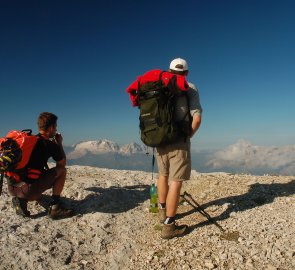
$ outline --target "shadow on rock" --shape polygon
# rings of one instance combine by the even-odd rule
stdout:
[[[143,202],[149,198],[149,185],[136,185],[134,186],[130,186],[120,187],[112,186],[108,188],[92,187],[86,189],[86,190],[94,192],[83,199],[72,204],[74,206],[76,214],[83,214],[96,212],[109,213],[119,213],[127,211],[136,207]]]
[[[65,207],[74,209],[75,215],[98,212],[107,213],[119,213],[127,211],[136,207],[140,204],[145,201],[149,198],[149,190],[150,186],[146,185],[137,185],[133,186],[128,186],[122,187],[112,186],[108,188],[92,187],[85,189],[93,192],[81,200],[76,200],[64,197],[63,196],[62,201]],[[46,216],[52,199],[50,195],[42,194],[41,198],[35,203],[39,205],[45,210],[31,216],[32,220]]]
[[[35,201],[35,204],[44,209],[43,210],[43,211],[31,215],[30,218],[35,219],[36,219],[47,216],[48,214],[49,208],[51,204],[52,200],[52,195],[42,194],[39,200]],[[75,200],[68,198],[66,198],[62,197],[62,202],[65,207],[69,208],[73,208],[74,204],[75,204]]]
[[[179,219],[180,218],[187,216],[197,211],[201,213],[201,211],[212,206],[223,206],[227,209],[223,213],[218,216],[213,216],[211,217],[214,222],[224,220],[230,217],[230,214],[234,212],[240,212],[267,204],[269,204],[273,202],[275,198],[281,197],[285,197],[290,196],[295,194],[295,180],[289,181],[291,182],[280,184],[281,183],[265,184],[260,184],[258,183],[251,185],[247,193],[239,195],[231,196],[222,198],[206,203],[187,212],[178,215]],[[199,223],[190,227],[190,232],[197,228],[213,223],[208,220],[207,221]]]

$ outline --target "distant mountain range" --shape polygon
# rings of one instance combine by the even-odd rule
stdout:
[[[77,159],[89,154],[96,155],[111,153],[115,153],[124,155],[141,154],[146,153],[147,149],[145,146],[134,143],[127,144],[120,147],[116,142],[113,142],[109,140],[99,140],[97,141],[87,141],[81,142],[73,146],[73,150],[68,154],[68,159],[73,159],[71,160]]]
[[[109,140],[103,139],[105,140],[90,141],[86,141],[80,142],[75,145],[71,147],[65,147],[68,163],[70,165],[84,165],[108,168],[111,169],[116,169],[139,170],[150,171],[151,169],[152,149],[142,145],[136,143],[132,143],[120,146],[115,142]]]
[[[191,151],[192,161],[192,169],[201,172],[212,172],[219,171],[235,173],[245,173],[261,175],[266,174],[295,175],[295,146],[271,147],[256,146],[244,140],[240,140],[224,149],[216,151]],[[83,165],[114,169],[137,170],[152,171],[152,148],[147,147],[136,143],[132,143],[121,146],[115,142],[104,139],[105,140],[87,141],[80,142],[73,146],[65,148],[69,165]],[[156,161],[155,163],[155,173],[157,170]]]

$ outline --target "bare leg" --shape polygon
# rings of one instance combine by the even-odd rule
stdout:
[[[166,201],[166,215],[169,217],[174,217],[176,214],[178,206],[181,188],[182,186],[182,181],[171,181],[169,187],[169,189]]]
[[[157,185],[158,187],[158,193],[159,203],[166,203],[166,215],[170,217],[174,217],[176,214],[179,201],[180,193],[182,185],[182,181],[171,181],[170,185],[168,187],[168,177],[160,175]]]
[[[159,203],[166,203],[167,196],[169,188],[168,185],[168,178],[169,177],[160,175],[157,183],[158,195]]]
[[[66,168],[62,166],[58,166],[54,169],[56,169],[56,173],[57,173],[55,182],[54,183],[52,191],[53,195],[61,195],[61,193],[64,187],[64,185],[66,178]]]
[[[48,213],[49,217],[53,219],[59,219],[63,218],[70,217],[74,214],[74,210],[72,209],[67,208],[61,204],[60,200],[60,196],[63,190],[66,177],[66,168],[63,166],[57,166],[56,169],[57,174],[55,178],[55,181],[52,190],[53,197],[52,195],[53,200]]]
[[[166,215],[167,217],[161,232],[161,237],[164,239],[169,239],[177,236],[181,236],[184,235],[187,230],[188,226],[186,225],[179,225],[181,226],[176,225],[174,221],[178,206],[179,199],[180,195],[180,191],[182,186],[182,181],[175,181],[175,180],[170,182],[169,189],[166,201]]]

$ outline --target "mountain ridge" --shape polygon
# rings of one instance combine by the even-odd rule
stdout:
[[[97,140],[83,141],[78,143],[73,146],[72,145],[72,149],[67,155],[68,159],[77,159],[82,157],[89,153],[96,155],[110,153],[117,153],[125,155],[128,155],[140,153],[146,153],[146,147],[137,143],[133,142],[119,146],[119,144],[113,141],[106,139],[100,139],[102,140]]]
[[[244,173],[260,175],[266,174],[289,175],[295,175],[295,145],[276,147],[273,146],[269,147],[255,145],[245,140],[238,140],[237,142],[223,149],[218,150],[198,151],[191,149],[192,168],[200,172],[204,172],[223,171],[231,173]],[[132,142],[128,144],[120,145],[112,140],[105,139],[99,140],[85,141],[78,143],[72,147],[64,147],[67,156],[68,164],[73,165],[88,165],[98,167],[105,167],[111,169],[119,169],[151,171],[151,167],[152,148],[138,143]]]

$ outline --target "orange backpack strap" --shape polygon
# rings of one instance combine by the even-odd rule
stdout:
[[[28,168],[27,170],[26,177],[33,180],[39,179],[39,176],[40,178],[42,172],[40,170]]]

